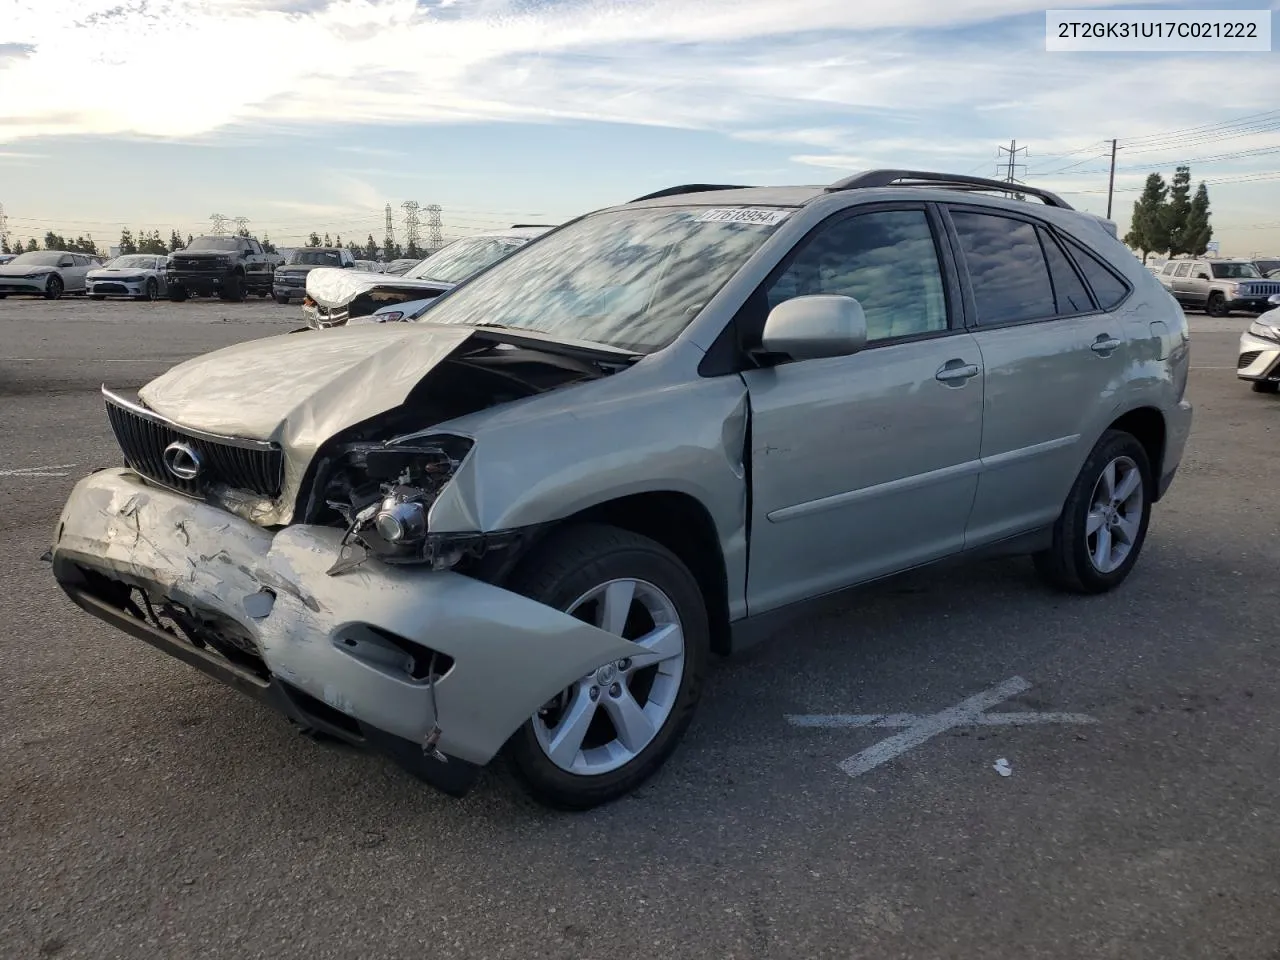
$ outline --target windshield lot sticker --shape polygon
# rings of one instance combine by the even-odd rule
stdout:
[[[695,222],[740,223],[763,226],[773,226],[782,221],[789,215],[789,211],[759,208],[726,208],[708,210],[697,218]]]

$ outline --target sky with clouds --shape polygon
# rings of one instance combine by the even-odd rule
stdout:
[[[553,222],[678,182],[820,183],[875,165],[993,174],[997,145],[1017,139],[1023,179],[1062,192],[1076,207],[1105,212],[1109,138],[1120,138],[1114,216],[1124,229],[1145,174],[1190,160],[1194,179],[1208,181],[1218,237],[1227,253],[1280,252],[1280,52],[1171,54],[1046,53],[1044,0],[325,0],[0,0],[0,198],[16,235],[88,231],[105,244],[123,225],[199,232],[213,212],[250,218],[252,230],[292,243],[313,230],[381,238],[384,204],[413,200],[441,205],[446,235],[460,235],[517,221]],[[1116,3],[1072,0],[1055,8],[1279,8],[1280,1]]]

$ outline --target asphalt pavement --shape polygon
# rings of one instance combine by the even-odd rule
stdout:
[[[0,956],[7,958],[607,958],[1207,958],[1280,959],[1280,650],[1275,631],[1280,507],[1275,481],[1280,398],[1255,394],[1234,378],[1235,340],[1248,319],[1192,317],[1194,432],[1169,498],[1156,507],[1141,563],[1121,590],[1098,598],[1064,597],[1040,587],[1025,559],[919,572],[866,590],[836,612],[792,626],[742,656],[717,663],[689,736],[662,772],[631,797],[592,812],[560,815],[531,804],[501,768],[488,772],[465,800],[443,797],[383,760],[303,738],[276,714],[83,614],[60,594],[40,556],[75,478],[118,460],[97,388],[138,386],[179,360],[233,342],[284,332],[299,323],[300,308],[267,302],[150,304],[9,300],[0,303],[0,922]]]

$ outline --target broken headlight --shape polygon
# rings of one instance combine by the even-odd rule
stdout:
[[[424,438],[398,443],[362,443],[349,446],[330,477],[325,493],[327,505],[341,515],[347,526],[343,554],[345,561],[360,563],[366,553],[390,563],[429,563],[439,570],[456,564],[476,536],[455,534],[433,535],[428,528],[428,512],[440,492],[452,478],[472,447],[469,439],[450,435]]]

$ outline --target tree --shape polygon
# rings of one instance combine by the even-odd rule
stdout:
[[[139,231],[138,252],[146,254],[164,254],[168,252],[168,246],[157,230],[153,230],[148,234],[144,235]]]
[[[376,260],[378,256],[378,247],[371,234],[369,234],[363,251],[364,259],[372,260]]]
[[[236,232],[236,236],[243,238],[250,238],[250,233],[246,227],[242,227]]]
[[[44,246],[46,250],[62,250],[66,249],[67,243],[65,239],[52,231],[48,231],[44,238]]]
[[[12,252],[9,245],[7,235],[0,235],[0,253],[8,254]]]
[[[1190,205],[1185,234],[1185,242],[1188,252],[1193,256],[1199,257],[1204,255],[1212,238],[1213,230],[1210,221],[1209,199],[1206,184],[1202,181],[1198,186]]]
[[[347,248],[354,259],[364,259],[363,254],[364,252],[362,247],[357,243],[353,241],[348,243]]]
[[[189,233],[187,237],[186,246],[190,246],[194,241],[194,236]]]
[[[269,254],[277,254],[277,249],[270,241],[268,236],[265,232],[261,241],[261,245],[264,251]]]
[[[1144,263],[1149,252],[1161,252],[1169,250],[1168,220],[1166,211],[1168,188],[1160,174],[1152,172],[1148,177],[1141,197],[1134,205],[1131,228],[1123,241],[1130,247],[1141,251]]]
[[[172,253],[182,249],[183,245],[182,239],[176,229],[173,229],[168,243],[168,252]]]
[[[410,241],[404,252],[406,258],[413,259],[419,259],[425,256],[421,248],[417,245],[416,241]]]
[[[1190,210],[1190,198],[1191,180],[1188,166],[1182,165],[1177,167],[1171,182],[1168,201],[1165,211],[1170,256],[1189,253],[1191,249],[1185,244]]]
[[[342,242],[340,234],[335,234],[335,240],[333,245],[339,247],[339,248],[343,246],[343,242]]]
[[[319,235],[313,230],[307,239],[306,246],[311,247],[318,247],[322,245]]]
[[[327,232],[324,236],[324,246],[329,247],[333,246],[333,243],[331,239],[329,234]]]
[[[125,255],[137,253],[137,247],[132,233],[127,227],[122,230],[118,244],[120,254]]]
[[[26,252],[34,252],[38,251],[39,247],[37,240],[34,238],[29,238],[26,247]]]

